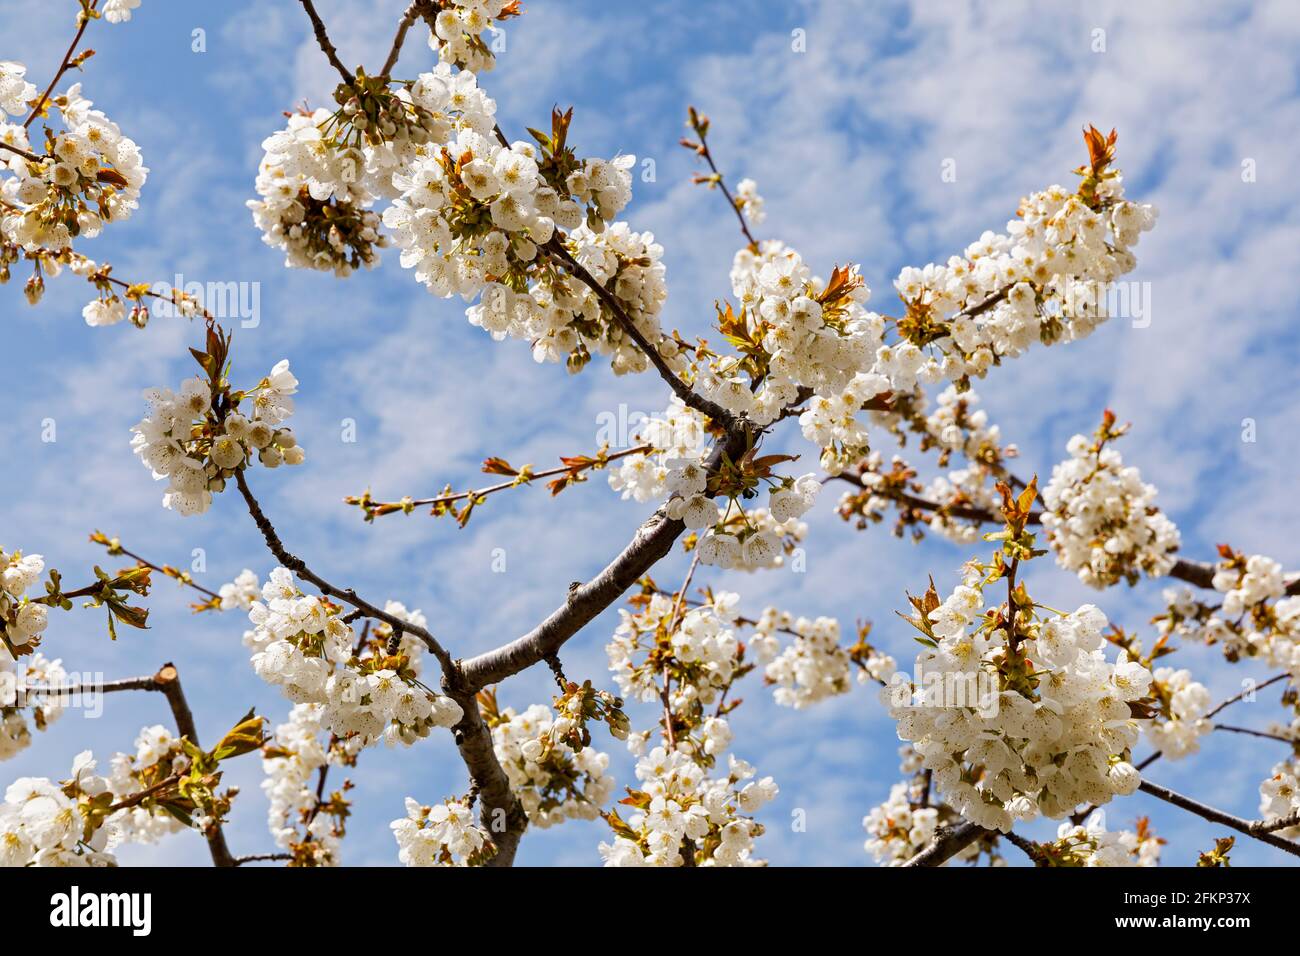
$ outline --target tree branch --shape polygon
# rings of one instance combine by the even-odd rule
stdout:
[[[1214,724],[1213,729],[1283,742],[1294,745],[1300,742],[1295,738],[1253,729],[1223,724]]]
[[[999,523],[1000,519],[989,510],[974,506],[960,505],[947,505],[904,492],[882,491],[867,486],[860,477],[847,473],[833,476],[871,493],[917,510],[926,511],[982,523]],[[1199,588],[1213,589],[1213,579],[1216,570],[1214,564],[1179,557],[1166,576],[1182,580]],[[1300,574],[1287,582],[1285,592],[1287,596],[1300,595]],[[1034,525],[1042,525],[1042,512],[1031,512],[1027,523]]]
[[[37,163],[41,163],[44,158],[36,154],[18,147],[10,145],[0,141],[0,149],[10,152],[26,159],[31,162]]]
[[[184,694],[176,667],[168,661],[154,675],[122,679],[98,685],[79,684],[62,686],[54,685],[24,688],[24,694],[48,696],[55,698],[77,695],[141,690],[162,693],[167,700],[179,735],[188,738],[195,747],[201,747],[193,716]],[[236,865],[227,845],[221,826],[217,824],[207,839],[214,866],[225,867]],[[132,806],[163,787],[159,784],[121,803],[116,809]],[[168,785],[177,779],[173,776],[163,783]]]
[[[445,675],[455,671],[455,664],[450,655],[425,628],[412,624],[376,607],[358,596],[352,588],[342,589],[331,584],[309,569],[304,561],[288,551],[248,486],[243,470],[235,472],[236,483],[251,515],[272,553],[283,566],[313,585],[325,595],[335,597],[360,610],[367,616],[388,623],[394,630],[413,634],[420,638],[439,662]]]
[[[509,781],[496,756],[490,730],[483,719],[473,690],[444,679],[443,690],[463,709],[463,716],[453,729],[457,747],[473,782],[477,787],[480,804],[480,822],[489,833],[498,852],[485,864],[494,867],[509,867],[513,865],[519,841],[528,825],[526,814],[511,788]]]
[[[354,77],[343,64],[339,58],[336,49],[330,40],[324,23],[317,12],[311,0],[299,0],[311,21],[318,45],[329,61],[342,78],[344,84],[351,85]]]
[[[192,713],[184,694],[176,668],[169,661],[154,676],[157,688],[166,698],[170,707],[179,733],[201,749],[201,745]],[[222,827],[217,823],[206,837],[214,866],[231,868],[235,863],[226,841]]]
[[[268,861],[290,861],[294,859],[293,855],[289,853],[276,852],[274,853],[256,854],[238,857],[234,861],[233,866],[241,866],[250,863]]]
[[[938,867],[966,848],[987,831],[973,823],[963,820],[959,825],[940,828],[931,844],[911,858],[904,866],[909,867]]]
[[[24,122],[22,128],[27,129],[41,113],[56,85],[69,68],[77,47],[89,23],[89,18],[79,13],[78,17],[79,25],[73,39],[51,81]]]
[[[404,13],[400,21],[388,55],[380,72],[382,76],[389,77],[399,58],[409,29],[430,7],[429,0],[413,0]]]
[[[668,518],[662,507],[642,524],[629,544],[592,580],[571,590],[567,600],[533,630],[512,642],[459,663],[467,689],[477,690],[502,680],[554,654],[579,630],[610,606],[655,564],[669,553],[674,542],[686,528],[681,521]],[[724,453],[734,459],[742,452],[746,439],[743,429],[736,429],[715,446],[705,466],[711,472],[718,467]]]
[[[645,355],[674,393],[684,404],[720,424],[731,426],[735,420],[734,415],[711,400],[700,395],[675,374],[654,345],[650,343],[637,327],[616,296],[590,274],[565,248],[558,232],[542,248],[560,260],[574,277],[590,288],[613,315],[618,325],[634,342]]]
[[[1248,821],[1207,805],[1144,779],[1138,788],[1143,792],[1172,804],[1210,821],[1233,829],[1296,856],[1300,856],[1300,844],[1279,837],[1265,829],[1272,825],[1266,821]]]

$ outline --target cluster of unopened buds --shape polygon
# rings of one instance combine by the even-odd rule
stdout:
[[[24,554],[20,551],[7,552],[0,545],[0,633],[9,648],[16,649],[36,645],[48,622],[48,608],[25,597],[25,592],[39,581],[45,567],[43,556],[36,554]],[[10,657],[4,648],[0,648],[0,657]]]
[[[408,797],[405,804],[407,816],[390,824],[399,848],[399,861],[408,867],[453,866],[480,866],[496,853],[496,848],[486,830],[474,822],[473,808],[468,800],[449,800],[431,807],[422,805]]]
[[[246,391],[234,391],[216,376],[223,374],[227,340],[214,347],[214,334],[210,332],[206,371],[210,374],[186,379],[177,392],[158,387],[144,392],[149,405],[149,415],[133,427],[132,447],[157,480],[170,479],[162,505],[183,515],[201,514],[210,507],[213,494],[223,490],[228,480],[256,459],[267,468],[300,464],[305,456],[291,430],[283,424],[292,415],[298,382],[285,359],[254,387]],[[239,409],[244,402],[248,415]]]
[[[1120,454],[1107,444],[1127,432],[1127,426],[1116,427],[1114,415],[1108,409],[1092,441],[1078,434],[1066,445],[1071,457],[1055,466],[1049,484],[1042,490],[1046,509],[1041,518],[1059,565],[1077,573],[1082,582],[1101,589],[1126,579],[1132,585],[1144,573],[1155,578],[1166,575],[1173,566],[1180,539],[1178,529],[1154,504],[1156,489],[1142,480],[1137,468],[1124,466]]]
[[[280,688],[292,702],[323,704],[322,725],[341,738],[356,735],[364,745],[384,738],[389,744],[410,743],[429,734],[433,727],[452,727],[462,716],[461,708],[450,698],[432,693],[419,684],[407,666],[408,660],[399,648],[395,654],[373,653],[361,658],[354,656],[355,632],[342,618],[338,607],[316,597],[303,594],[287,569],[275,568],[263,588],[263,602],[254,602],[248,614],[255,628],[245,634],[245,643],[252,651],[252,666],[260,678]]]

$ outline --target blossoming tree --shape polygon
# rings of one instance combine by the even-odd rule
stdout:
[[[701,164],[697,182],[722,195],[739,223],[742,241],[716,310],[717,341],[690,340],[660,325],[667,287],[660,243],[617,217],[632,197],[632,157],[581,158],[569,143],[573,112],[557,110],[523,139],[501,122],[483,80],[494,64],[494,23],[523,14],[517,0],[412,0],[383,64],[344,65],[312,0],[299,0],[322,53],[339,76],[333,107],[296,112],[267,136],[250,206],[253,223],[291,269],[323,270],[352,283],[389,248],[434,297],[465,299],[467,319],[497,340],[525,340],[538,362],[663,379],[669,403],[624,449],[599,448],[539,471],[494,457],[483,464],[495,483],[420,499],[348,498],[367,520],[422,511],[466,524],[486,498],[544,478],[555,495],[603,470],[614,490],[652,510],[633,538],[528,634],[467,659],[432,634],[423,615],[393,601],[374,603],[289,550],[252,488],[306,455],[290,426],[299,383],[286,359],[259,377],[242,369],[230,333],[186,292],[129,281],[76,249],[137,209],[148,172],[136,145],[66,77],[87,63],[86,31],[129,21],[141,0],[76,0],[75,34],[59,69],[39,88],[19,62],[0,61],[0,280],[21,269],[32,305],[64,271],[92,286],[86,324],[146,326],[160,303],[193,324],[195,374],[172,388],[150,388],[130,442],[176,520],[220,506],[248,513],[276,564],[263,581],[250,570],[216,592],[100,533],[91,537],[126,568],[73,587],[32,552],[0,548],[0,760],[20,751],[82,691],[41,649],[50,614],[80,601],[106,611],[110,628],[145,626],[152,576],[167,575],[200,593],[197,612],[245,614],[251,669],[288,699],[287,716],[272,727],[258,714],[237,715],[212,747],[203,746],[174,666],[93,689],[159,693],[173,721],[148,727],[102,768],[84,752],[65,779],[23,778],[9,785],[0,808],[0,861],[7,865],[113,865],[115,845],[198,829],[219,867],[266,859],[307,866],[341,863],[349,799],[326,786],[330,769],[356,767],[372,746],[413,747],[432,733],[452,733],[467,773],[463,793],[407,798],[407,816],[392,823],[398,860],[409,865],[510,865],[528,828],[601,818],[609,835],[591,854],[611,865],[718,866],[762,864],[760,809],[778,785],[734,752],[729,720],[743,683],[763,682],[780,705],[802,710],[866,684],[896,723],[903,763],[887,802],[865,814],[866,850],[881,864],[931,866],[954,860],[1001,862],[1008,842],[1039,866],[1154,865],[1163,842],[1147,824],[1112,833],[1092,810],[1140,790],[1247,837],[1300,856],[1300,723],[1250,732],[1289,744],[1292,753],[1261,786],[1260,819],[1242,820],[1146,779],[1150,764],[1193,756],[1223,709],[1267,687],[1294,711],[1300,674],[1300,581],[1269,558],[1223,548],[1212,563],[1181,557],[1179,531],[1117,446],[1127,429],[1107,410],[1094,436],[1075,436],[1045,484],[1015,473],[1016,450],[980,408],[974,384],[995,386],[1000,366],[1040,347],[1067,346],[1108,320],[1106,287],[1136,267],[1134,251],[1156,210],[1125,197],[1114,135],[1087,128],[1077,182],[1025,196],[1003,233],[988,232],[944,262],[901,271],[893,314],[874,312],[857,265],[811,264],[779,240],[756,238],[765,216],[755,182],[728,183],[709,146],[710,119],[691,108],[683,145]],[[788,561],[806,533],[801,519],[829,487],[840,490],[837,513],[861,530],[890,519],[898,536],[937,534],[970,549],[959,581],[924,582],[900,604],[921,648],[907,671],[871,644],[869,626],[846,637],[836,619],[798,617],[707,586],[708,568],[763,571]],[[1100,593],[1147,577],[1177,581],[1148,634],[1120,629],[1094,604],[1056,611],[1027,592],[1024,566],[1050,559]],[[226,760],[261,754],[274,848],[236,857],[222,830],[239,801],[220,784]],[[1217,705],[1202,683],[1163,660],[1192,643],[1220,645],[1229,664],[1254,657],[1277,674]],[[609,676],[566,674],[559,653],[599,615],[626,600],[608,647]],[[499,704],[496,688],[532,667],[550,669],[557,692],[521,712]],[[820,471],[796,474],[791,456],[763,451],[773,433],[796,427],[820,454]],[[413,81],[391,75],[412,33],[426,33],[431,52]],[[664,590],[650,572],[677,547],[691,555],[685,581]],[[635,781],[614,781],[605,749],[622,740],[638,757]],[[1015,827],[1039,817],[1062,821],[1054,842],[1028,841]],[[938,468],[928,482],[902,453],[908,446]],[[1231,841],[1221,841],[1201,862],[1226,863]]]

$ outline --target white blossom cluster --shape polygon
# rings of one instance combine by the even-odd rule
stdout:
[[[637,763],[641,802],[625,822],[613,822],[616,836],[612,843],[601,843],[599,849],[606,866],[682,866],[684,853],[696,853],[696,866],[757,866],[765,863],[753,857],[753,841],[764,829],[749,816],[776,797],[779,790],[770,776],[754,781],[755,768],[729,754],[727,775],[713,777],[686,752],[657,747]],[[730,739],[730,732],[716,734],[716,740]]]
[[[1263,820],[1270,822],[1288,817],[1300,811],[1300,758],[1293,757],[1273,767],[1271,776],[1260,785],[1260,814]],[[1281,837],[1293,840],[1300,836],[1300,825],[1274,831]]]
[[[516,0],[444,0],[429,36],[429,45],[439,56],[440,61],[474,73],[490,71],[495,65],[494,47],[496,38],[505,34],[491,22],[513,15],[510,11],[518,6]],[[482,36],[486,31],[491,39],[485,41]]]
[[[101,12],[103,18],[109,23],[120,23],[129,21],[132,16],[132,11],[140,7],[141,0],[105,0]]]
[[[278,725],[263,754],[264,779],[261,786],[269,801],[268,827],[278,847],[295,852],[296,858],[306,850],[314,866],[338,865],[340,861],[339,838],[331,815],[319,811],[316,790],[320,768],[339,762],[340,752],[321,739],[326,733],[323,723],[324,708],[321,704],[304,703],[293,706],[286,722]],[[342,744],[345,753],[356,749],[358,740]]]
[[[814,394],[798,419],[803,437],[822,448],[820,464],[830,475],[838,475],[869,452],[869,436],[867,422],[860,417],[864,404],[887,388],[876,374],[861,374],[854,377],[843,391],[830,395]]]
[[[703,475],[702,459],[708,436],[703,417],[674,396],[662,417],[649,417],[638,423],[634,432],[629,438],[629,446],[650,445],[652,452],[626,456],[608,468],[608,480],[612,489],[621,493],[621,497],[643,503],[664,498],[670,493],[669,476],[674,473],[676,481],[698,481],[697,475]]]
[[[1166,707],[1167,713],[1145,724],[1145,732],[1149,743],[1165,757],[1175,760],[1199,751],[1199,739],[1213,730],[1213,723],[1205,716],[1212,708],[1212,698],[1206,686],[1192,680],[1189,670],[1160,667],[1154,672],[1153,685],[1154,694]]]
[[[451,800],[428,807],[408,797],[405,802],[407,816],[390,824],[399,847],[399,861],[409,867],[450,866],[474,866],[494,851],[488,832],[474,822],[472,809],[466,802]]]
[[[452,727],[462,716],[461,708],[451,698],[433,694],[415,684],[411,677],[389,667],[389,658],[354,658],[355,632],[342,619],[337,608],[298,589],[289,570],[276,567],[262,590],[263,602],[254,602],[248,615],[255,628],[245,634],[245,643],[252,651],[252,666],[260,678],[279,688],[292,702],[322,704],[321,724],[339,737],[358,736],[365,745],[383,738],[389,745],[414,742],[436,727]]]
[[[758,193],[757,184],[752,178],[743,178],[737,184],[734,197],[736,205],[750,225],[757,226],[762,224],[766,220],[765,199]]]
[[[667,497],[666,515],[702,532],[697,544],[701,563],[728,569],[753,570],[781,566],[786,553],[805,537],[807,527],[799,518],[812,507],[822,486],[814,474],[770,481],[768,508],[745,508],[735,499],[718,505],[707,495],[708,473],[703,459],[707,435],[702,417],[675,397],[662,415],[639,423],[632,442],[652,446],[649,452],[628,456],[610,468],[608,482],[624,498],[643,502]]]
[[[1141,827],[1137,832],[1128,830],[1110,831],[1105,829],[1104,814],[1097,810],[1080,826],[1067,821],[1059,826],[1056,841],[1041,848],[1055,866],[1088,867],[1154,867],[1159,865],[1160,849],[1163,841]]]
[[[702,393],[736,415],[744,415],[762,425],[773,423],[787,405],[796,399],[802,386],[830,399],[848,389],[856,374],[871,371],[882,343],[885,320],[863,308],[871,293],[853,269],[837,275],[833,283],[814,276],[799,254],[774,240],[762,243],[759,252],[746,248],[736,252],[730,276],[733,294],[743,310],[744,332],[766,355],[766,373],[760,386],[753,391],[738,366],[729,369],[726,360],[702,372],[696,383]],[[888,383],[878,381],[872,395],[889,390]]]
[[[24,554],[20,551],[7,552],[0,545],[0,636],[15,649],[24,647],[39,639],[48,623],[48,608],[25,597],[25,592],[39,581],[45,567],[42,554]],[[8,651],[0,654],[1,659],[9,656]]]
[[[1219,644],[1230,659],[1257,658],[1274,667],[1281,667],[1300,681],[1300,596],[1286,596],[1288,582],[1279,563],[1265,555],[1234,555],[1217,563],[1212,581],[1214,589],[1224,596],[1217,606],[1206,605],[1188,587],[1165,589],[1163,596],[1167,606],[1166,613],[1156,619],[1162,632],[1209,644]]]
[[[595,292],[582,283],[566,282],[563,286],[536,284],[518,295],[502,284],[487,286],[479,303],[467,311],[470,323],[483,328],[499,340],[507,336],[530,341],[536,362],[566,362],[570,371],[579,371],[593,354],[608,355],[615,375],[647,370],[647,357],[613,320]],[[664,337],[656,316],[667,296],[664,267],[660,261],[663,250],[650,233],[635,233],[622,221],[596,232],[583,223],[567,236],[574,258],[603,285],[612,282],[615,296],[638,330],[678,373],[685,367],[685,357],[674,341]],[[626,166],[627,156],[613,162]]]
[[[0,761],[7,760],[29,746],[32,738],[27,716],[37,729],[44,730],[63,713],[63,704],[57,695],[29,694],[28,687],[53,687],[66,683],[67,675],[60,660],[48,660],[38,652],[15,661],[6,653],[0,650]]]
[[[223,490],[228,479],[255,459],[268,468],[302,463],[304,454],[291,430],[283,425],[293,412],[298,381],[289,368],[288,360],[281,360],[250,394],[253,416],[248,417],[233,407],[220,418],[213,406],[213,386],[201,376],[184,380],[178,393],[161,387],[147,390],[143,395],[149,403],[149,415],[133,427],[132,448],[157,479],[170,479],[162,505],[183,515],[201,514],[210,507],[213,493]]]
[[[15,117],[23,117],[28,111],[30,102],[37,98],[37,88],[26,80],[26,67],[22,63],[10,61],[0,61],[0,112]]]
[[[244,569],[233,581],[221,585],[218,591],[220,607],[223,611],[237,609],[248,611],[261,595],[261,586],[257,575],[251,569]]]
[[[261,198],[248,202],[267,243],[286,250],[288,266],[330,269],[344,276],[360,265],[372,265],[389,238],[379,232],[380,216],[369,208],[381,197],[394,200],[381,216],[401,251],[401,261],[434,295],[480,301],[467,311],[468,319],[500,340],[508,336],[529,341],[539,362],[565,360],[575,372],[595,353],[610,355],[615,372],[644,371],[648,362],[592,289],[540,266],[552,256],[541,248],[568,231],[567,252],[615,295],[640,332],[679,365],[685,364],[674,343],[663,338],[656,316],[666,296],[661,249],[650,236],[610,222],[631,198],[631,156],[577,161],[565,145],[569,116],[556,112],[547,142],[501,144],[495,126],[496,104],[478,87],[475,73],[446,61],[394,92],[386,87],[350,93],[340,87],[341,109],[291,117],[287,129],[267,139],[256,188]],[[480,4],[443,9],[434,38],[443,53],[473,34],[466,32],[465,16],[486,26],[492,15]]]
[[[7,788],[0,810],[0,867],[100,867],[117,865],[109,849],[112,826],[92,826],[89,810],[91,801],[112,794],[109,780],[94,773],[97,764],[90,751],[84,751],[74,759],[71,779],[61,784],[42,778],[22,777]]]
[[[287,127],[267,138],[262,145],[265,155],[260,164],[255,186],[259,199],[246,202],[266,243],[285,252],[285,267],[325,270],[344,277],[360,266],[371,267],[377,262],[377,250],[388,243],[380,233],[380,217],[369,208],[376,199],[366,186],[366,156],[356,147],[334,148],[324,131],[333,115],[323,107],[310,114],[296,113],[289,117]]]
[[[888,801],[873,808],[862,822],[869,836],[864,846],[877,863],[888,866],[901,866],[926,847],[933,839],[939,823],[939,810],[934,807],[917,806],[912,801],[912,786],[905,781],[892,785]],[[972,844],[954,859],[979,852],[977,844]]]
[[[644,371],[649,361],[615,321],[596,293],[585,285],[537,268],[550,254],[539,249],[567,230],[567,249],[574,259],[614,295],[643,336],[681,364],[672,343],[664,342],[657,315],[667,294],[661,248],[651,234],[632,232],[625,223],[610,223],[631,197],[630,156],[608,160],[588,159],[561,179],[556,171],[547,179],[538,145],[520,141],[504,147],[491,133],[466,126],[439,151],[431,151],[392,177],[401,194],[383,216],[402,252],[401,261],[434,295],[480,301],[467,310],[467,319],[499,340],[509,337],[531,342],[537,361],[566,361],[572,371],[580,370],[592,354],[609,355],[615,373]]]
[[[141,730],[135,741],[136,753],[116,753],[110,763],[109,785],[114,794],[125,796],[141,791],[174,773],[182,773],[189,767],[190,759],[183,751],[181,739],[163,725],[152,725]],[[138,805],[117,811],[112,818],[115,840],[152,845],[165,836],[187,829],[182,822],[159,807]]]
[[[1056,185],[1021,200],[1017,219],[1009,222],[1005,233],[984,232],[980,239],[943,264],[904,268],[894,283],[908,313],[897,325],[903,339],[940,354],[928,359],[944,378],[954,381],[983,376],[997,361],[1023,354],[1035,341],[1048,345],[1084,338],[1109,317],[1108,297],[1115,281],[1135,268],[1131,249],[1141,234],[1155,226],[1155,207],[1124,200],[1121,175],[1109,170],[1099,177],[1090,177],[1078,193]]]
[[[769,489],[769,508],[745,509],[732,499],[724,506],[714,508],[707,498],[697,494],[693,499],[670,498],[668,510],[670,516],[681,517],[688,527],[692,527],[705,503],[716,516],[714,523],[709,525],[697,544],[701,564],[750,571],[781,566],[784,561],[783,555],[805,536],[808,527],[799,518],[813,506],[822,485],[813,474],[807,474],[798,479],[787,479]],[[692,501],[696,507],[693,513],[687,509]]]
[[[848,692],[851,688],[855,657],[841,642],[840,625],[836,619],[824,615],[813,619],[767,607],[756,622],[748,647],[755,661],[764,665],[765,682],[772,686],[775,701],[781,705],[801,709],[819,701]],[[897,669],[894,659],[870,649],[858,662],[857,676],[859,682],[874,680],[884,683]],[[791,634],[794,638],[782,650],[779,632]]]
[[[951,384],[939,394],[934,410],[925,419],[925,429],[932,442],[941,450],[941,455],[956,453],[962,455],[969,464],[935,477],[922,492],[923,498],[940,503],[959,501],[965,505],[996,513],[998,505],[994,476],[987,462],[1016,454],[1015,446],[1003,447],[1000,426],[990,423],[987,410],[976,407],[981,399],[973,389],[961,393]],[[927,525],[933,532],[959,543],[969,543],[978,539],[980,524],[937,514]]]
[[[712,604],[692,608],[685,612],[669,637],[675,661],[691,669],[693,680],[678,682],[669,700],[676,711],[697,702],[706,706],[714,701],[721,689],[729,684],[737,670],[740,645],[734,630],[739,596],[729,592],[715,593]],[[659,698],[657,669],[648,666],[643,658],[661,630],[671,623],[675,603],[669,595],[653,595],[644,610],[635,614],[620,608],[621,621],[606,649],[611,670],[624,698],[649,702]]]
[[[590,746],[575,749],[568,738],[579,722],[571,715],[555,713],[546,705],[534,704],[521,713],[505,707],[491,727],[494,751],[532,825],[546,829],[567,819],[595,820],[614,791],[615,780],[606,774],[610,756]]]
[[[1153,577],[1164,576],[1172,568],[1181,539],[1176,525],[1154,506],[1157,488],[1142,481],[1138,468],[1124,465],[1118,451],[1076,434],[1066,446],[1071,457],[1056,465],[1042,494],[1046,509],[1041,518],[1060,566],[1076,572],[1083,582],[1099,590],[1126,579],[1132,584],[1143,573]]]
[[[1136,790],[1141,778],[1128,759],[1140,731],[1128,704],[1145,697],[1151,681],[1150,671],[1125,656],[1111,664],[1104,657],[1105,615],[1091,604],[1041,622],[1018,650],[1037,666],[1035,681],[1014,681],[1005,673],[982,693],[979,679],[999,674],[999,664],[1010,664],[1005,631],[974,628],[985,607],[976,573],[929,614],[936,645],[920,654],[915,663],[921,682],[903,673],[894,676],[881,695],[897,722],[900,739],[910,740],[946,801],[967,820],[1006,833],[1016,821],[1043,815],[1059,819],[1083,802],[1099,805]]]
[[[81,95],[79,83],[50,101],[60,113],[63,130],[50,133],[46,143],[31,144],[27,131],[18,125],[0,123],[0,140],[40,157],[36,162],[5,150],[0,165],[0,197],[0,243],[18,246],[32,254],[60,253],[70,249],[75,239],[97,237],[107,222],[125,221],[138,206],[138,198],[148,173],[135,142],[123,135],[119,127]],[[29,98],[22,64],[0,63],[0,112],[13,112],[12,108]],[[43,286],[28,284],[29,299],[39,299]],[[107,316],[92,324],[110,324]]]

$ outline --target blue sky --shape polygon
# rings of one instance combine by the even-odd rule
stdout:
[[[1082,161],[1081,125],[1116,126],[1130,196],[1158,204],[1161,220],[1139,245],[1136,279],[1151,283],[1153,322],[1143,329],[1116,319],[1085,342],[1035,352],[998,370],[978,391],[1031,472],[1047,475],[1073,433],[1091,430],[1105,405],[1135,424],[1121,451],[1161,490],[1160,504],[1182,529],[1185,554],[1208,559],[1218,541],[1298,567],[1296,469],[1300,185],[1294,175],[1300,138],[1299,21],[1286,3],[1011,3],[535,3],[507,28],[507,49],[485,81],[508,135],[543,124],[552,104],[576,107],[572,138],[582,155],[653,157],[657,181],[637,183],[626,218],[664,243],[670,291],[663,324],[705,335],[739,237],[719,198],[689,184],[693,161],[677,144],[687,102],[711,114],[713,151],[732,180],[751,175],[769,202],[760,236],[785,239],[820,270],[855,261],[886,310],[899,267],[945,259],[988,229],[1001,230],[1022,194],[1061,181]],[[662,409],[667,390],[652,376],[616,379],[597,363],[577,378],[533,362],[524,343],[496,343],[466,322],[461,303],[432,299],[388,253],[382,268],[347,280],[285,271],[246,213],[262,142],[296,103],[325,104],[334,83],[297,3],[145,1],[129,25],[92,24],[85,93],[139,143],[151,172],[139,213],[84,249],[134,279],[260,282],[261,325],[235,331],[235,376],[253,380],[286,356],[303,382],[294,426],[309,455],[301,469],[254,472],[249,479],[289,545],[328,578],[423,609],[436,636],[462,657],[522,634],[614,555],[649,511],[594,482],[551,501],[540,487],[493,498],[465,530],[420,515],[366,524],[339,499],[368,487],[387,498],[473,484],[486,455],[542,465],[593,448],[602,412]],[[89,287],[65,276],[30,310],[17,280],[0,289],[4,400],[0,423],[0,544],[42,553],[74,581],[103,555],[85,536],[97,527],[153,559],[182,565],[201,547],[212,588],[249,566],[263,576],[273,564],[236,497],[224,495],[206,516],[184,519],[159,507],[161,492],[128,449],[128,428],[144,414],[140,390],[188,377],[200,327],[160,317],[147,328],[87,329],[79,315]],[[897,741],[873,694],[861,690],[802,713],[776,707],[755,683],[734,718],[735,752],[777,779],[782,796],[763,813],[762,853],[774,863],[865,865],[861,818],[895,783]],[[710,574],[703,582],[739,591],[750,614],[771,603],[801,614],[874,619],[880,644],[903,659],[914,645],[892,612],[933,573],[948,588],[967,552],[939,541],[916,546],[842,524],[828,494],[809,518],[808,573]],[[237,616],[188,615],[188,596],[161,581],[150,599],[152,628],[109,642],[97,613],[54,617],[43,649],[73,670],[128,676],[176,661],[204,733],[215,736],[253,704],[277,723],[289,706],[251,673]],[[446,734],[406,751],[367,751],[357,773],[347,863],[395,864],[397,850],[387,828],[408,794],[428,803],[465,790],[464,770]],[[1280,745],[1215,735],[1197,757],[1152,768],[1152,779],[1249,818]],[[167,718],[152,695],[116,695],[98,722],[70,714],[2,770],[2,777],[63,774],[78,749],[128,750],[139,726]],[[71,35],[73,0],[7,0],[0,12],[1,58],[22,60],[42,86]],[[380,63],[403,5],[399,0],[317,0],[345,62]],[[1125,628],[1142,627],[1158,607],[1161,581],[1094,594],[1043,558],[1030,576],[1031,591],[1054,607],[1095,601]],[[1150,813],[1172,863],[1189,863],[1222,832],[1140,795],[1109,807],[1112,827]],[[521,864],[593,864],[603,827],[577,823],[524,837]],[[231,765],[242,792],[228,833],[236,854],[269,850],[257,760]],[[606,680],[604,646],[616,619],[611,611],[571,641],[562,655],[569,676]],[[1176,658],[1221,698],[1265,671],[1192,649]],[[124,862],[203,863],[201,841],[186,833],[155,848],[128,848]],[[500,697],[518,708],[550,696],[544,671],[511,680]],[[433,61],[417,29],[396,73],[411,77]],[[1266,703],[1240,705],[1233,722],[1261,727],[1278,713]],[[1279,863],[1277,851],[1242,840],[1235,862]],[[686,563],[676,553],[655,576],[678,582]],[[620,746],[612,746],[620,786],[633,778]],[[507,573],[490,572],[492,549],[506,548]],[[1240,441],[1245,417],[1256,419],[1258,442]],[[807,833],[788,826],[794,808],[807,810]],[[57,442],[40,441],[45,418],[57,421]],[[340,440],[344,419],[357,421],[357,442]],[[812,459],[797,432],[779,441]],[[191,52],[194,29],[205,30],[206,53]],[[794,29],[806,31],[806,53],[790,49]],[[1242,182],[1242,161],[1254,160],[1255,182]],[[939,175],[955,159],[956,182]]]

